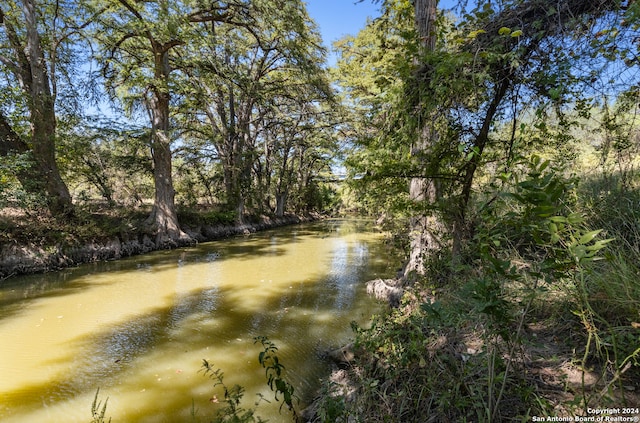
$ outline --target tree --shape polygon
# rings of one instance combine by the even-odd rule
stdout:
[[[340,93],[344,106],[342,120],[338,126],[348,154],[345,163],[350,176],[348,182],[364,208],[373,214],[403,214],[409,206],[407,183],[413,173],[409,159],[410,143],[404,131],[395,126],[394,109],[389,107],[397,97],[404,97],[404,82],[413,70],[413,63],[406,59],[415,55],[416,47],[414,32],[413,8],[409,2],[398,3],[396,8],[385,8],[381,17],[371,22],[355,36],[347,36],[335,43],[334,48],[339,52],[337,67],[332,72],[340,87]]]
[[[251,203],[260,211],[266,205],[272,176],[274,127],[282,128],[288,119],[276,111],[283,106],[295,116],[304,114],[310,103],[327,101],[331,94],[321,65],[324,60],[324,52],[320,45],[320,39],[300,1],[255,1],[248,10],[250,25],[237,25],[220,22],[200,25],[198,29],[199,42],[190,44],[188,53],[183,58],[183,69],[188,73],[192,91],[185,94],[189,110],[201,112],[192,114],[192,123],[207,122],[208,128],[197,130],[198,134],[207,134],[221,161],[227,207],[234,210],[240,220]],[[286,197],[282,192],[279,201]]]
[[[266,116],[269,122],[265,129],[262,139],[266,153],[261,168],[268,177],[268,182],[264,184],[275,197],[275,212],[279,217],[284,214],[288,204],[292,203],[299,210],[308,211],[313,205],[317,205],[317,188],[314,179],[329,163],[335,156],[337,148],[332,130],[335,117],[333,113],[323,109],[305,96],[305,92],[300,90],[296,99],[292,98],[287,101],[280,101]]]
[[[70,187],[76,194],[77,201],[91,200],[97,197],[105,201],[109,207],[120,205],[139,205],[143,203],[143,198],[153,197],[153,170],[148,149],[149,132],[148,128],[137,128],[124,118],[115,117],[107,119],[86,117],[72,121],[65,120],[60,128],[59,145],[63,153],[60,158],[60,168],[70,181]]]
[[[389,112],[376,114],[384,123],[385,130],[377,141],[364,144],[372,150],[369,156],[395,157],[388,146],[404,143],[404,150],[411,148],[412,161],[401,160],[369,168],[364,179],[412,177],[409,193],[417,217],[413,219],[411,256],[407,270],[421,272],[426,251],[442,250],[446,244],[435,245],[430,232],[440,230],[452,240],[450,253],[456,264],[465,238],[473,231],[467,215],[474,192],[477,173],[498,169],[509,173],[514,157],[519,115],[525,111],[542,116],[551,105],[563,121],[562,108],[570,102],[585,103],[580,94],[589,92],[587,82],[593,78],[580,64],[591,59],[591,67],[603,57],[586,43],[579,43],[579,35],[587,35],[593,40],[597,32],[607,27],[606,17],[619,14],[619,1],[585,2],[569,0],[561,2],[531,1],[477,2],[473,10],[464,13],[457,24],[434,14],[435,2],[414,1],[414,31],[408,34],[416,40],[418,48],[406,50],[412,71],[398,74],[404,81],[399,95],[388,95]],[[391,25],[406,21],[388,19],[387,16],[398,16],[406,10],[407,2],[389,0],[383,3],[383,19]],[[599,50],[609,55],[617,48],[610,44]],[[434,44],[435,33],[442,42]],[[422,214],[430,215],[428,224]],[[391,34],[393,30],[387,29],[382,34]]]
[[[404,268],[404,278],[410,278],[414,272],[418,275],[425,275],[425,266],[424,262],[429,254],[440,247],[437,233],[443,226],[434,214],[427,215],[423,214],[414,216],[410,219],[410,252],[409,261]],[[415,139],[412,146],[411,152],[418,162],[419,167],[429,167],[427,163],[428,155],[434,153],[434,147],[438,141],[438,133],[436,129],[437,116],[438,112],[429,101],[419,98],[414,107],[417,121]],[[414,4],[414,16],[416,32],[419,42],[418,56],[415,60],[419,62],[421,58],[436,53],[437,31],[436,24],[438,0],[416,0]],[[410,182],[409,195],[412,201],[418,203],[426,203],[428,207],[435,205],[438,195],[435,179],[427,177],[413,177]],[[423,93],[423,78],[416,78],[418,84],[410,89]]]
[[[176,70],[175,59],[177,47],[184,45],[189,34],[189,26],[197,22],[235,22],[233,17],[244,12],[248,6],[238,2],[220,5],[216,1],[204,6],[197,2],[171,2],[164,0],[131,3],[126,0],[111,0],[108,12],[102,15],[99,39],[103,47],[103,64],[108,83],[113,92],[118,92],[124,100],[133,100],[143,104],[148,113],[151,126],[150,146],[153,160],[155,195],[153,209],[147,221],[156,234],[158,245],[172,245],[190,243],[191,239],[180,228],[177,216],[172,170],[172,150],[171,99],[175,89],[171,74]]]
[[[456,128],[461,128],[463,119],[474,123],[473,129],[465,134],[459,130],[454,131],[459,151],[465,153],[463,161],[457,165],[458,185],[454,190],[456,200],[452,203],[456,209],[453,235],[454,257],[458,254],[467,226],[466,217],[477,171],[485,164],[485,152],[493,143],[504,146],[503,167],[508,172],[513,157],[518,111],[527,109],[526,97],[529,104],[537,104],[537,114],[550,102],[558,111],[573,97],[571,89],[582,84],[582,77],[570,70],[572,66],[580,68],[581,48],[578,41],[579,34],[587,34],[606,15],[612,12],[616,14],[619,8],[618,1],[584,2],[568,0],[561,2],[507,2],[498,10],[492,10],[490,3],[480,4],[474,14],[475,18],[460,26],[460,30],[468,35],[467,40],[461,43],[458,51],[459,57],[464,57],[465,67],[480,77],[473,90],[479,94],[471,101],[462,102],[456,107],[458,115],[463,117],[456,122],[449,118]],[[503,115],[512,121],[510,136],[501,143],[497,143],[496,129],[503,120]],[[581,96],[577,91],[573,101],[579,100]],[[480,53],[479,60],[475,61],[471,58]]]
[[[402,205],[412,210],[409,225],[411,247],[410,258],[405,267],[404,279],[409,280],[414,273],[424,274],[424,257],[439,246],[436,233],[442,226],[431,211],[437,200],[437,192],[435,178],[422,176],[428,174],[428,160],[438,141],[436,127],[438,110],[433,101],[422,97],[425,89],[423,80],[418,77],[424,57],[435,54],[437,35],[436,20],[437,0],[419,0],[412,3],[402,0],[383,1],[383,16],[372,23],[354,40],[349,40],[341,45],[344,60],[339,64],[353,86],[358,88],[352,93],[365,99],[372,98],[372,107],[379,127],[385,129],[378,143],[375,139],[366,142],[375,148],[373,155],[376,161],[384,166],[366,169],[367,179],[403,179],[407,198]],[[366,50],[371,50],[374,57],[386,59],[379,63],[367,63],[372,69],[372,81],[365,85],[358,77],[358,63],[369,60],[371,53],[364,55]],[[377,102],[381,98],[388,103],[399,102],[406,105],[398,110],[384,110]],[[386,96],[370,96],[378,92],[386,92]],[[390,185],[394,190],[399,184],[394,183]],[[379,75],[381,70],[387,70],[386,74]],[[354,47],[365,50],[353,51]],[[387,160],[395,156],[393,162]],[[351,63],[357,63],[352,69]]]
[[[72,4],[64,4],[54,10],[47,10],[43,7],[38,8],[34,0],[22,0],[22,7],[12,1],[0,6],[0,71],[19,84],[21,98],[11,105],[7,104],[0,111],[0,155],[26,154],[31,162],[29,166],[18,171],[17,176],[26,191],[45,197],[50,212],[55,216],[70,216],[73,212],[72,200],[68,189],[59,172],[56,160],[56,135],[57,121],[56,112],[58,64],[58,54],[78,31],[79,24],[65,22],[65,18],[61,13],[72,10]],[[7,113],[24,108],[27,113],[27,120],[17,115],[11,116]],[[46,33],[41,32],[43,27],[48,29]],[[47,23],[43,22],[45,18],[51,20]]]

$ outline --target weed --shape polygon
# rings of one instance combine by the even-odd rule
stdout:
[[[240,385],[227,386],[224,382],[224,373],[204,359],[201,370],[214,381],[214,387],[222,386],[223,392],[222,402],[226,405],[217,411],[214,417],[213,423],[261,423],[265,422],[256,413],[256,408],[245,409],[240,405],[246,390]],[[299,399],[294,394],[294,387],[282,377],[284,369],[277,356],[277,346],[265,336],[255,337],[254,343],[260,342],[264,349],[259,353],[258,360],[266,372],[267,383],[275,395],[275,400],[280,402],[279,395],[281,395],[282,403],[280,409],[286,404],[288,409],[292,414],[292,421],[297,421],[298,417],[293,401]],[[218,397],[214,396],[214,400],[218,403]],[[266,400],[259,394],[260,400]],[[256,407],[260,404],[256,402]]]
[[[229,387],[224,383],[224,374],[221,370],[216,368],[205,359],[203,359],[202,370],[204,374],[209,376],[215,382],[213,387],[221,386],[223,389],[223,402],[225,406],[217,411],[214,417],[213,423],[258,423],[265,422],[259,417],[255,416],[255,408],[249,409],[242,408],[240,404],[245,392],[244,388],[237,384]],[[214,401],[218,401],[216,396],[214,396]]]
[[[94,397],[93,402],[91,406],[91,410],[92,418],[91,423],[105,423],[105,416],[108,402],[108,398],[103,402],[98,400],[99,394],[99,388],[98,388]],[[111,422],[111,417],[110,419],[106,422]]]
[[[293,404],[294,399],[299,401],[298,397],[294,395],[294,387],[281,376],[285,368],[280,362],[276,354],[277,348],[274,343],[270,341],[267,337],[261,336],[255,338],[254,343],[260,342],[264,349],[259,355],[258,361],[266,371],[267,382],[270,388],[275,394],[276,401],[278,401],[278,394],[281,394],[283,402],[280,409],[286,404],[288,408],[292,413],[295,421],[297,418],[297,414]]]

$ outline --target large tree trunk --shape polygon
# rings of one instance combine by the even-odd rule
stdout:
[[[17,175],[26,191],[40,194],[46,197],[50,212],[56,216],[67,216],[73,213],[72,199],[68,189],[60,175],[55,158],[56,126],[55,99],[51,89],[51,79],[55,75],[49,75],[42,47],[42,42],[37,26],[37,16],[33,0],[22,0],[26,40],[22,41],[11,23],[0,9],[0,23],[4,25],[9,39],[9,43],[14,52],[15,63],[6,58],[4,60],[18,81],[27,99],[30,116],[31,132],[30,144],[34,162],[33,168]],[[27,153],[29,149],[26,142],[18,137],[5,119],[1,116],[0,131],[3,145],[0,149],[3,155],[10,152]],[[24,178],[33,178],[36,180],[28,180]]]
[[[47,197],[48,206],[52,214],[56,216],[65,216],[73,213],[72,200],[68,188],[60,176],[55,157],[56,119],[54,109],[53,100],[48,93],[36,92],[33,97],[32,120],[32,142],[33,154],[39,174],[44,178]]]
[[[287,193],[285,192],[283,193],[277,193],[276,196],[276,210],[275,212],[276,216],[280,217],[284,216],[285,209],[286,207]]]
[[[30,107],[32,131],[32,145],[34,157],[40,174],[44,177],[45,184],[48,195],[48,204],[52,214],[60,216],[71,214],[73,210],[71,197],[66,185],[60,176],[55,157],[56,120],[55,111],[55,101],[52,95],[47,67],[42,48],[40,35],[37,30],[37,26],[35,6],[32,0],[23,0],[23,12],[25,17],[27,37],[27,53],[29,60],[31,75],[31,85]]]
[[[171,141],[169,133],[170,125],[170,114],[169,110],[170,95],[166,87],[153,86],[148,104],[152,121],[152,132],[151,149],[154,166],[154,177],[155,195],[153,209],[147,221],[156,234],[156,244],[160,247],[168,247],[186,245],[194,241],[180,229],[174,200],[175,194],[172,178],[172,162]],[[168,51],[169,47],[152,42],[154,48],[156,81],[167,82],[169,75]]]
[[[410,253],[409,260],[404,269],[404,278],[406,282],[410,282],[417,276],[425,275],[425,261],[431,252],[439,248],[438,233],[443,226],[434,215],[421,214],[410,218]],[[436,44],[435,22],[436,16],[437,0],[415,0],[415,26],[421,41],[422,53],[426,54],[434,51]],[[427,165],[426,157],[431,146],[436,142],[437,134],[431,125],[435,119],[427,115],[428,111],[419,110],[417,117],[420,121],[421,128],[412,148],[414,159],[419,161],[420,168],[425,169]],[[431,205],[435,203],[437,195],[435,180],[422,177],[416,177],[411,179],[409,188],[410,198],[413,202],[423,205]],[[417,79],[417,83],[421,82]]]

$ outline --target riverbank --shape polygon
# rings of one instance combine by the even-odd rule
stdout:
[[[153,234],[143,230],[143,225],[134,217],[116,217],[104,218],[99,226],[93,222],[85,225],[80,222],[55,222],[21,216],[19,218],[3,217],[0,243],[0,282],[14,276],[58,270],[64,268],[92,262],[114,260],[147,253],[165,248],[158,244]],[[319,214],[310,213],[306,215],[262,216],[245,219],[244,223],[221,222],[218,218],[209,222],[205,219],[192,219],[181,225],[182,230],[197,243],[217,240],[283,226],[313,221],[322,218]]]

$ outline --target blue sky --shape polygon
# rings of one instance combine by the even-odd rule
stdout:
[[[379,4],[375,4],[370,0],[365,0],[357,4],[355,0],[305,0],[310,17],[314,20],[319,27],[326,47],[330,49],[333,42],[348,34],[355,35],[365,26],[368,17],[374,18],[379,16]],[[334,64],[332,55],[330,58],[330,64]]]

